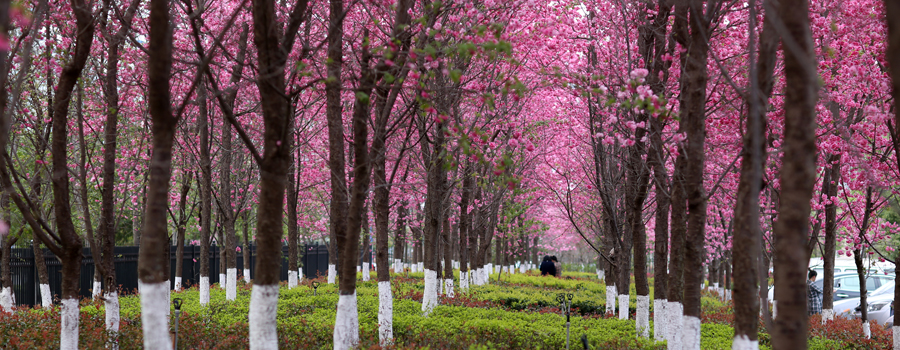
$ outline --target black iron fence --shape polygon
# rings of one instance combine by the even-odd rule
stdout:
[[[12,249],[10,262],[13,287],[17,305],[40,305],[41,299],[34,250],[30,248]],[[132,293],[138,289],[138,276],[137,272],[139,247],[114,247],[116,281],[120,288],[120,293]],[[303,275],[307,278],[314,278],[318,276],[327,275],[328,251],[325,245],[300,246],[299,252]],[[182,284],[187,287],[199,283],[200,263],[200,246],[186,246],[183,253]],[[61,292],[62,268],[60,260],[48,250],[44,249],[43,256],[48,272],[51,295],[58,296]],[[79,285],[81,297],[91,297],[91,292],[95,270],[93,258],[89,249],[84,248]],[[211,246],[209,255],[210,284],[219,283],[220,263],[219,247]],[[288,277],[287,247],[285,245],[282,249],[282,261],[280,275],[281,280],[286,281]],[[171,261],[170,282],[173,288],[177,257],[175,247],[171,247],[170,257]],[[256,246],[251,246],[250,251],[249,267],[252,278],[256,262]],[[242,276],[245,265],[243,253],[237,253],[237,273]]]

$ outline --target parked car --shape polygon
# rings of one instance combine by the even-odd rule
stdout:
[[[860,294],[859,291],[859,279],[857,273],[843,273],[834,275],[834,285],[833,300],[836,301],[851,298],[858,298]],[[885,284],[893,284],[895,275],[871,274],[866,278],[866,287],[867,291],[873,291]],[[814,284],[821,288],[824,283],[824,276],[820,274]],[[769,301],[774,299],[774,288],[770,287],[768,294]]]
[[[848,318],[854,318],[855,310],[860,306],[860,297],[855,298],[850,298],[834,302],[833,307],[837,316]],[[895,286],[894,283],[886,283],[877,289],[867,293],[869,299],[867,301],[871,304],[872,298],[884,295],[894,295]]]
[[[894,317],[893,315],[888,318],[889,319],[885,322],[884,326],[889,329],[893,327],[894,323]]]
[[[868,319],[876,322],[876,324],[883,324],[887,322],[888,318],[892,317],[891,313],[892,309],[891,305],[893,302],[894,297],[893,293],[889,293],[871,297],[867,302]],[[854,310],[854,318],[861,318],[861,312],[859,303],[858,303]]]

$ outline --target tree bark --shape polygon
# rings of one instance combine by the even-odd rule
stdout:
[[[743,142],[742,158],[736,205],[734,212],[733,259],[735,278],[734,282],[735,328],[735,341],[746,348],[758,349],[759,299],[760,286],[767,282],[758,280],[760,251],[762,240],[762,231],[760,225],[759,194],[762,190],[763,168],[766,158],[765,128],[768,99],[772,91],[774,81],[773,77],[778,39],[769,16],[765,16],[759,47],[758,62],[750,61],[751,77],[748,105],[749,112]],[[750,28],[750,46],[755,46],[755,21]],[[755,1],[751,6],[751,18],[755,19]]]
[[[470,172],[470,166],[467,165],[463,170],[463,174],[462,187],[460,191],[459,216],[459,239],[460,289],[462,293],[468,291],[469,258],[468,249],[470,225],[469,204],[471,194],[474,180]]]
[[[349,198],[346,182],[346,163],[343,121],[341,101],[341,75],[343,51],[342,41],[343,35],[343,0],[330,0],[329,25],[327,57],[327,78],[325,86],[326,104],[326,112],[328,123],[329,155],[330,185],[332,198],[330,204],[330,230],[332,242],[329,246],[331,250],[329,256],[335,256],[329,259],[329,283],[333,283],[334,279],[332,271],[332,267],[338,263],[338,252],[344,244]]]
[[[703,176],[705,168],[705,159],[704,146],[706,135],[706,117],[705,112],[707,79],[708,81],[707,67],[709,43],[707,39],[710,35],[709,20],[704,14],[702,0],[691,0],[689,6],[689,14],[690,39],[683,76],[681,99],[682,103],[681,117],[686,131],[685,159],[686,163],[684,188],[686,193],[688,218],[685,241],[684,288],[684,347],[688,349],[700,349],[700,327],[701,305],[700,298],[703,274],[704,248],[707,200],[703,184]]]
[[[893,99],[893,110],[894,116],[891,130],[892,140],[898,172],[900,169],[900,136],[900,112],[896,101],[900,100],[900,1],[892,0],[885,0],[885,17],[888,29],[888,41],[886,57],[891,78],[891,95]],[[895,290],[893,307],[895,311],[900,309],[900,279],[895,279]],[[896,321],[892,327],[895,350],[900,349],[900,326]],[[895,269],[900,266],[900,250],[895,254]]]
[[[253,0],[252,11],[254,41],[257,51],[257,87],[259,91],[264,124],[262,156],[258,164],[260,169],[259,200],[257,211],[257,263],[255,269],[255,281],[251,295],[249,322],[250,349],[274,349],[278,347],[276,322],[279,276],[281,260],[285,190],[290,160],[291,119],[288,110],[290,103],[285,97],[285,81],[284,72],[286,60],[291,50],[300,20],[307,10],[307,0],[299,0],[292,9],[291,20],[286,31],[276,19],[274,0]]]
[[[144,213],[138,272],[140,280],[142,315],[142,322],[144,333],[144,348],[171,349],[167,317],[169,308],[168,293],[169,288],[166,268],[169,260],[168,249],[169,243],[167,230],[168,193],[171,176],[172,150],[177,122],[172,113],[169,81],[172,67],[172,35],[168,2],[161,0],[150,0],[150,34],[148,70],[149,110],[151,119],[152,145],[146,208]]]
[[[826,158],[826,168],[823,183],[823,191],[827,199],[824,209],[825,215],[825,236],[823,250],[824,265],[823,282],[823,318],[831,319],[834,315],[833,302],[834,271],[837,224],[837,192],[841,179],[841,154],[829,154]]]
[[[301,158],[298,150],[297,158],[291,157],[292,166],[287,178],[286,208],[287,218],[287,229],[288,235],[287,239],[288,251],[288,288],[293,288],[297,286],[298,282],[298,230],[298,215],[297,208],[299,199],[297,174],[300,173]],[[244,266],[248,266],[249,260],[245,260]],[[293,122],[290,127],[294,127]]]
[[[780,178],[781,189],[778,219],[774,226],[775,246],[775,260],[779,266],[775,269],[775,277],[780,287],[775,289],[775,298],[778,302],[778,314],[772,334],[773,348],[794,349],[806,349],[808,323],[806,281],[808,262],[806,243],[809,231],[810,201],[815,183],[817,150],[815,141],[816,119],[815,108],[818,86],[814,55],[809,20],[809,4],[807,0],[781,0],[778,12],[787,30],[781,47],[784,54],[785,88],[785,117],[782,168]]]
[[[176,234],[175,241],[176,251],[175,278],[174,289],[179,292],[182,288],[183,272],[184,244],[185,240],[186,226],[191,216],[187,211],[187,197],[192,186],[193,174],[191,171],[186,171],[182,179],[182,185],[180,190],[179,209],[179,216],[176,222]],[[176,219],[173,216],[173,221]]]
[[[202,81],[198,89],[198,98],[197,102],[199,111],[198,124],[200,143],[200,180],[199,184],[201,205],[200,206],[200,266],[199,299],[201,305],[208,305],[210,296],[209,291],[210,282],[209,277],[210,241],[212,218],[211,190],[212,186],[211,173],[211,163],[209,135],[208,113],[206,95],[207,87]]]

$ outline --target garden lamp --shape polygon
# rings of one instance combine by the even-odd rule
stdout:
[[[174,298],[173,303],[175,310],[175,316],[174,329],[175,337],[173,347],[175,349],[177,349],[178,337],[178,323],[181,311],[181,308],[183,300],[180,298]]]
[[[567,334],[566,341],[566,349],[569,350],[570,336],[570,312],[572,301],[575,296],[571,293],[566,294],[562,293],[558,293],[556,299],[561,305],[561,311],[564,311],[566,316],[566,330]]]
[[[314,296],[318,295],[317,294],[317,289],[319,285],[319,282],[315,281],[314,281],[310,283],[314,289]]]

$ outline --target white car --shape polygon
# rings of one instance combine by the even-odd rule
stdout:
[[[868,319],[872,321],[876,321],[876,324],[883,325],[891,316],[891,307],[894,297],[893,291],[890,293],[872,297],[867,301]],[[862,313],[858,310],[860,305],[857,302],[857,307],[854,308],[854,318],[860,318]]]
[[[858,312],[855,309],[860,305],[860,298],[851,298],[838,301],[834,301],[833,308],[837,316],[848,318],[856,318],[855,314]],[[889,283],[883,285],[877,289],[868,293],[867,292],[868,297],[867,302],[871,306],[875,297],[880,297],[885,295],[889,295],[893,296],[895,288],[894,283]],[[871,320],[871,313],[870,318]]]
[[[860,294],[859,278],[856,273],[843,273],[839,274],[835,274],[834,279],[833,300],[836,301],[853,298],[858,298]],[[866,290],[873,291],[887,284],[894,285],[894,275],[886,275],[870,274],[866,279]],[[814,283],[822,289],[824,282],[824,277],[820,276]],[[768,293],[768,300],[774,300],[774,288],[770,286]],[[836,306],[834,310],[839,310]]]

